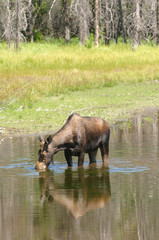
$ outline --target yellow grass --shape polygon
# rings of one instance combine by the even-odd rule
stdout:
[[[42,96],[51,96],[61,92],[64,93],[70,90],[82,90],[88,88],[99,88],[107,86],[112,86],[120,82],[125,82],[129,83],[159,79],[159,48],[145,45],[141,46],[135,51],[132,50],[130,45],[117,44],[119,45],[112,44],[110,47],[102,46],[98,48],[88,48],[78,45],[68,45],[58,46],[57,44],[45,43],[36,43],[32,44],[21,44],[19,53],[12,50],[8,50],[5,44],[1,44],[0,51],[0,81],[1,85],[0,92],[0,99],[1,101],[14,94],[18,96],[20,91],[14,92],[23,86],[22,93],[29,88],[27,92],[29,98],[33,101]]]

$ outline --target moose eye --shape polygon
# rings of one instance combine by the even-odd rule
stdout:
[[[45,142],[43,150],[44,151],[48,152],[48,144],[49,143]]]

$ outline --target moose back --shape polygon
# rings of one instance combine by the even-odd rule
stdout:
[[[78,114],[74,113],[75,114],[71,114],[64,125],[58,132],[51,136],[51,135],[45,140],[40,134],[39,138],[40,142],[39,157],[35,167],[37,169],[46,169],[53,160],[53,155],[62,150],[64,150],[66,160],[69,167],[72,167],[72,156],[78,156],[78,166],[83,166],[85,153],[88,153],[89,157],[90,164],[96,162],[96,157],[98,148],[100,148],[102,159],[104,166],[106,166],[109,164],[107,163],[109,152],[109,143],[110,129],[109,125],[106,121],[101,118],[95,117],[83,117]]]

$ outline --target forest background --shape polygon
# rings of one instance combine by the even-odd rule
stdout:
[[[35,40],[48,40],[51,38],[64,38],[68,44],[72,38],[78,37],[81,44],[85,44],[91,34],[95,34],[95,45],[99,45],[99,40],[104,41],[107,46],[111,40],[115,40],[116,44],[121,35],[125,44],[127,42],[127,38],[131,39],[133,45],[137,45],[141,43],[141,40],[150,41],[154,39],[158,45],[159,41],[159,0],[0,0],[0,39],[7,41],[9,48],[11,42],[15,41],[15,47],[18,48],[19,41],[29,41],[33,42]]]

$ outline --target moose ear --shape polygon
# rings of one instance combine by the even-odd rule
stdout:
[[[44,142],[44,139],[42,135],[40,133],[38,137],[40,142]]]
[[[48,144],[50,144],[52,141],[52,136],[50,134],[49,137],[47,139]]]

